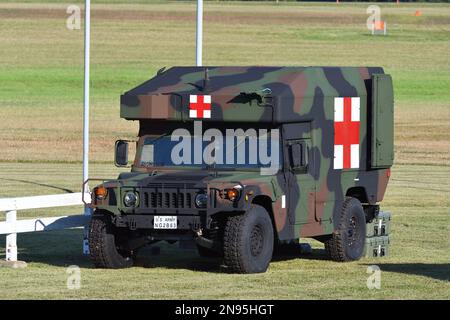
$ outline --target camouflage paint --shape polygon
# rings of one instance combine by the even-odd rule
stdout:
[[[370,135],[371,119],[368,111],[371,106],[371,88],[372,74],[384,74],[383,68],[355,67],[174,67],[160,73],[155,77],[122,95],[120,115],[127,120],[140,120],[140,136],[147,134],[155,126],[173,126],[186,127],[195,119],[189,119],[189,95],[212,95],[212,116],[202,121],[227,128],[227,124],[258,125],[273,127],[284,126],[288,124],[307,123],[294,133],[301,139],[305,138],[312,142],[309,151],[310,166],[301,178],[287,170],[281,171],[273,176],[260,176],[259,171],[200,173],[198,169],[150,168],[141,168],[136,160],[130,174],[122,174],[117,181],[106,182],[117,201],[114,206],[109,198],[93,204],[96,208],[108,210],[116,214],[129,213],[130,209],[124,207],[122,202],[123,190],[139,187],[156,179],[162,181],[177,181],[175,177],[184,175],[188,172],[192,180],[202,186],[214,187],[226,181],[239,183],[244,186],[243,194],[249,195],[246,202],[242,197],[237,207],[222,208],[221,211],[245,211],[257,196],[269,197],[272,204],[273,219],[280,240],[285,240],[331,234],[335,227],[334,222],[346,195],[351,195],[370,205],[382,201],[389,178],[389,167],[374,169],[370,167]],[[333,168],[334,150],[334,97],[360,97],[360,168],[337,170]],[[144,139],[139,139],[136,159],[139,159]],[[304,177],[312,182],[306,188],[301,182]],[[286,207],[282,207],[282,196],[289,197]],[[285,156],[285,168],[289,164]],[[213,215],[219,212],[208,212]]]

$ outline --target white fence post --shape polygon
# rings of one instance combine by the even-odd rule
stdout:
[[[6,260],[9,261],[17,261],[17,233],[11,233],[6,236]],[[17,213],[16,209],[11,211],[7,211],[6,214],[6,222],[12,225],[15,225],[17,217]]]
[[[89,243],[88,239],[89,233],[89,225],[87,225],[84,227],[83,234],[83,254],[88,255],[90,254]],[[85,205],[84,210],[84,216],[88,216],[88,217],[92,215],[92,209]]]

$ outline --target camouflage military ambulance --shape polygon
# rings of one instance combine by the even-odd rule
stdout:
[[[175,67],[160,70],[155,77],[122,95],[120,114],[123,119],[139,121],[139,132],[136,141],[117,140],[114,160],[118,166],[131,167],[113,180],[105,180],[91,191],[93,213],[89,237],[91,257],[95,266],[105,268],[121,268],[131,266],[140,247],[160,241],[195,244],[201,256],[222,257],[225,265],[233,272],[244,273],[266,272],[276,247],[308,237],[323,242],[330,258],[336,261],[351,261],[359,259],[367,252],[377,251],[367,247],[372,243],[387,245],[378,238],[367,241],[366,237],[380,213],[379,204],[385,193],[393,160],[393,91],[391,77],[378,67]],[[128,162],[128,147],[130,143],[136,143],[135,160]],[[378,253],[388,250],[379,244]]]

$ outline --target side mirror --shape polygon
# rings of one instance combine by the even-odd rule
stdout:
[[[299,170],[306,170],[307,164],[308,166],[308,161],[307,148],[306,143],[302,142],[297,142],[291,145],[290,144],[289,149],[291,168],[296,171]]]
[[[115,165],[118,167],[126,167],[128,164],[128,141],[122,140],[117,140],[115,144]]]

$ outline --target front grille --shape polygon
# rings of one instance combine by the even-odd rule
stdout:
[[[152,184],[146,187],[141,187],[141,209],[188,209],[195,208],[194,202],[195,196],[201,189],[195,188],[193,184],[182,183],[180,184]]]

